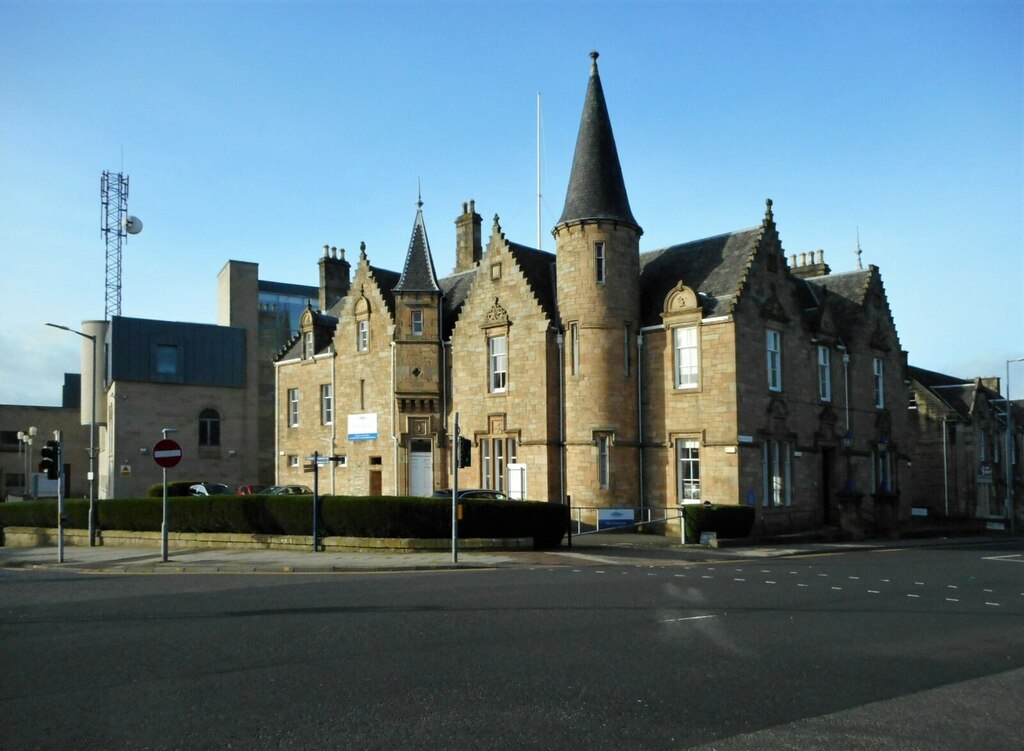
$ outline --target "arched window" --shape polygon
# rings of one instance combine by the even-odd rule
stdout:
[[[217,410],[208,408],[202,411],[199,416],[199,446],[220,446],[220,428],[221,422],[219,414]]]

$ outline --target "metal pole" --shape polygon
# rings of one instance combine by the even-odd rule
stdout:
[[[455,440],[454,451],[452,451],[453,471],[452,496],[452,535],[451,539],[452,561],[453,564],[458,562],[458,528],[457,509],[458,487],[458,472],[460,461],[461,447],[459,421],[459,413],[457,411],[454,418],[454,432]]]
[[[58,430],[54,432],[57,444],[56,456],[58,473],[58,501],[57,505],[58,515],[58,562],[63,563],[65,559],[64,552],[64,493],[63,488],[64,482],[62,432]]]
[[[167,468],[163,466],[162,471],[163,490],[162,499],[161,549],[162,561],[167,563],[168,559],[168,497]],[[168,433],[178,432],[175,429],[166,428],[161,430],[163,439],[167,439]]]
[[[319,489],[319,484],[318,480],[319,472],[319,452],[315,450],[313,456],[313,472],[314,476],[313,481],[314,485],[313,492],[313,517],[312,524],[313,552],[317,552],[318,548],[317,539],[318,541],[318,525],[317,516]]]
[[[96,421],[96,380],[97,338],[94,334],[88,337],[92,342],[92,370],[91,391],[91,411],[89,457],[89,500],[88,519],[89,541],[90,548],[95,545],[96,519],[95,499],[96,469],[96,450],[95,443]]]

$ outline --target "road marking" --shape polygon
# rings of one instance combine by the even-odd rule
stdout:
[[[881,593],[880,592],[879,590],[870,590],[869,588],[868,593],[877,594]]]
[[[954,589],[958,589],[958,586],[956,585],[947,585],[947,588]]]
[[[776,581],[770,580],[765,580],[765,584],[769,584],[772,585],[776,584]]]
[[[991,593],[994,591],[991,589],[983,589],[983,592],[987,593]]]
[[[949,602],[958,602],[961,601],[957,598],[946,598],[946,601]]]
[[[1018,563],[1024,563],[1024,554],[1009,554],[997,556],[983,557],[982,560],[983,560]]]
[[[990,606],[999,607],[1001,603],[991,602],[986,602],[985,604],[986,606]]]
[[[919,586],[923,586],[925,583],[922,581],[915,581],[914,584]]]
[[[796,585],[799,587],[809,587],[809,584],[799,583]]]
[[[920,595],[916,594],[908,594],[907,597],[910,598],[920,598]]]
[[[842,590],[842,587],[836,586],[832,586],[831,589],[834,590]]]
[[[744,582],[747,580],[743,578],[734,578],[734,581],[740,582]]]
[[[681,622],[699,620],[713,618],[717,617],[714,615],[701,615],[697,616],[683,617],[679,618],[665,619],[658,622],[664,623]]]
[[[851,580],[858,580],[861,578],[858,576],[849,576],[848,578]]]

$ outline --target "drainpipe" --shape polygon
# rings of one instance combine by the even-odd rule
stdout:
[[[391,412],[391,436],[393,443],[393,494],[398,497],[399,475],[398,469],[399,455],[399,451],[398,438],[396,432],[396,412],[395,395],[396,373],[396,345],[394,341],[394,334],[392,334],[391,349],[391,385],[390,390]]]
[[[645,513],[646,505],[644,491],[644,468],[643,435],[642,394],[642,357],[643,335],[642,330],[637,333],[637,360],[636,364],[637,384],[637,412],[638,426],[637,435],[639,479],[638,483],[639,489],[641,517],[645,519]]]
[[[564,428],[564,338],[560,330],[556,330],[556,342],[559,354],[559,470],[559,493],[560,501],[564,505],[566,501],[564,482],[565,459],[564,454],[565,449]]]
[[[328,349],[331,357],[331,370],[332,374],[331,383],[332,411],[332,416],[330,442],[330,454],[332,457],[336,455],[336,428],[339,417],[336,383],[336,373],[337,353],[333,342]],[[331,496],[336,495],[336,488],[335,483],[336,479],[337,461],[331,461]]]

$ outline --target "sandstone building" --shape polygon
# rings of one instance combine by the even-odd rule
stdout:
[[[279,484],[310,481],[302,467],[314,452],[345,457],[322,471],[321,489],[341,494],[423,494],[452,485],[453,416],[472,445],[472,465],[459,471],[459,486],[503,489],[513,496],[570,503],[586,521],[600,508],[633,508],[644,518],[663,518],[681,503],[708,501],[755,506],[758,530],[775,531],[836,523],[841,504],[875,503],[878,515],[907,516],[910,505],[900,491],[908,456],[906,363],[877,266],[833,274],[820,252],[785,257],[771,200],[756,226],[661,249],[641,251],[642,230],[629,202],[594,53],[563,213],[553,229],[556,253],[533,249],[507,239],[495,215],[485,245],[482,218],[470,200],[456,219],[455,269],[438,278],[421,207],[417,207],[404,267],[398,272],[373,266],[363,246],[353,268],[341,252],[321,257],[319,304],[304,311],[299,332],[276,357],[276,471]]]

